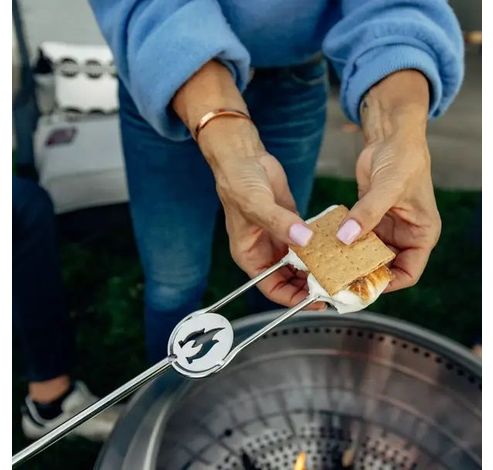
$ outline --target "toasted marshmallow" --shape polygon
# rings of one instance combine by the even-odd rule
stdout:
[[[330,304],[340,313],[347,313],[360,311],[375,302],[391,281],[392,275],[390,271],[386,266],[382,266],[365,277],[356,280],[347,287],[332,295],[331,295],[322,287],[311,273],[308,275],[307,282],[310,295],[318,296],[322,300]],[[295,268],[303,271],[308,272],[308,268],[290,248],[284,260]],[[335,205],[329,207],[321,213],[306,221],[309,223],[324,215],[339,206]]]

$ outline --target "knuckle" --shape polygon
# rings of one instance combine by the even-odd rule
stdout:
[[[274,210],[274,211],[269,210],[266,214],[265,221],[269,226],[270,227],[274,228],[278,228],[280,225],[280,219],[279,214],[278,212]]]
[[[371,224],[373,225],[374,223],[378,222],[378,216],[379,218],[378,211],[373,206],[369,205],[364,205],[366,206],[361,207],[359,212],[361,217],[362,221],[366,223],[366,225]]]
[[[242,267],[242,263],[243,259],[241,250],[234,244],[230,244],[230,252],[233,260],[238,266]]]
[[[247,218],[267,228],[277,227],[279,217],[275,210],[273,210],[272,204],[264,198],[260,196],[253,196],[243,207],[243,212]]]
[[[430,225],[430,242],[431,248],[435,247],[439,240],[441,234],[442,228],[442,222],[439,214],[437,213],[432,217]]]
[[[226,178],[221,175],[217,175],[215,178],[216,188],[217,192],[220,193],[228,193],[230,188],[227,178]]]
[[[402,282],[399,288],[400,289],[405,289],[413,287],[418,283],[420,275],[409,274]]]
[[[434,234],[434,236],[432,242],[432,247],[434,247],[437,245],[441,235],[441,227],[437,228]]]
[[[409,281],[407,287],[413,287],[417,285],[420,276],[412,276]]]
[[[440,215],[437,214],[435,222],[435,230],[437,241],[438,241],[442,231],[442,221]]]
[[[257,192],[253,191],[242,195],[241,199],[242,201],[242,208],[246,215],[251,217],[261,215],[263,207],[262,201],[260,196]]]

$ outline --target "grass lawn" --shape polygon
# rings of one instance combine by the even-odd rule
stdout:
[[[133,243],[131,232],[130,228],[97,241],[86,244],[64,242],[62,248],[63,269],[71,315],[76,325],[78,334],[78,359],[77,376],[83,379],[95,393],[102,395],[110,391],[145,368],[142,308],[143,287],[141,271]],[[480,192],[437,191],[437,199],[443,222],[442,237],[419,284],[406,291],[385,295],[370,308],[374,311],[405,319],[441,333],[467,345],[481,329],[481,248],[479,220]],[[77,439],[65,439],[28,463],[23,468],[36,470],[89,469],[94,464],[100,445]],[[229,256],[226,234],[222,222],[218,226],[215,240],[213,269],[205,303],[210,303],[238,286],[243,277]],[[329,205],[336,203],[351,205],[355,202],[356,188],[354,182],[322,177],[316,181],[309,215],[314,215]],[[21,433],[19,407],[27,389],[23,380],[19,349],[15,348],[13,375],[13,453],[27,444]],[[248,313],[244,300],[240,299],[229,310],[231,319]]]

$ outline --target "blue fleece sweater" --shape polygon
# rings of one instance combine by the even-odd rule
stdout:
[[[463,77],[463,41],[458,23],[446,0],[91,0],[93,10],[104,35],[113,52],[120,76],[144,118],[162,135],[175,140],[188,139],[189,133],[171,109],[170,102],[174,94],[187,79],[204,64],[214,58],[223,62],[231,71],[240,90],[244,90],[248,81],[250,67],[268,67],[301,64],[321,50],[332,62],[341,79],[341,104],[348,117],[355,122],[359,121],[359,104],[362,97],[371,86],[392,72],[408,68],[420,70],[428,79],[433,91],[429,114],[433,118],[444,112],[458,91]]]

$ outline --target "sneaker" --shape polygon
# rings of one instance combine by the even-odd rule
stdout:
[[[38,439],[84,409],[96,402],[98,398],[92,394],[83,382],[77,381],[74,385],[74,390],[65,399],[61,405],[62,413],[53,419],[43,419],[39,414],[33,402],[29,396],[25,398],[25,405],[22,411],[22,428],[26,437],[30,439]],[[75,428],[70,434],[80,436],[93,441],[102,441],[106,440],[113,428],[121,412],[122,406],[115,405],[104,411]]]

